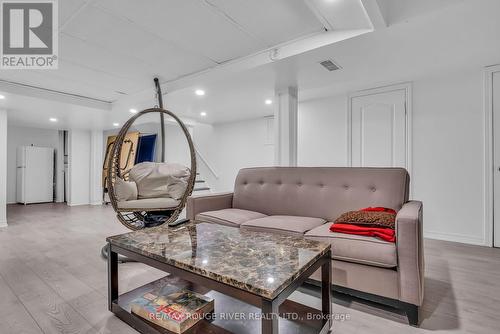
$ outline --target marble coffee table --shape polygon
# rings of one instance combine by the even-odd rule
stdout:
[[[106,238],[108,245],[108,306],[117,316],[142,333],[170,333],[130,313],[129,301],[147,290],[148,285],[118,296],[118,253],[169,273],[168,279],[173,279],[198,292],[213,294],[215,301],[215,319],[210,322],[204,319],[187,331],[189,333],[251,333],[276,334],[280,328],[284,333],[329,333],[331,325],[331,254],[330,245],[293,236],[271,233],[253,232],[215,224],[192,222],[177,228],[156,227]],[[322,311],[286,299],[320,267],[322,274],[321,292],[322,300]],[[231,317],[227,312],[237,312],[241,318],[237,321],[230,321]],[[238,324],[242,324],[242,328],[235,328]],[[162,283],[152,282],[149,286]],[[260,314],[257,318],[252,312]],[[252,320],[245,318],[246,313]]]

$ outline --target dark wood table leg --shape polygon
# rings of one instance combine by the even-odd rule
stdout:
[[[325,318],[329,324],[330,328],[332,325],[332,271],[331,252],[327,252],[327,260],[321,267],[321,274],[322,280],[321,284],[322,302],[322,313]]]
[[[262,299],[262,334],[278,334],[278,321],[279,315],[278,306],[275,302],[268,300]]]
[[[111,246],[108,242],[107,248],[108,254],[107,260],[108,264],[108,309],[112,312],[112,302],[118,298],[118,253],[111,251]]]

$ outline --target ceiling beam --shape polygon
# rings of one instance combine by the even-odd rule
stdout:
[[[282,60],[322,47],[355,37],[373,31],[370,29],[358,29],[352,30],[331,31],[313,34],[309,36],[280,44],[276,46],[256,53],[251,55],[234,60],[204,71],[182,77],[181,78],[163,83],[167,91],[171,91],[188,87],[204,82],[209,81],[218,80],[235,73],[247,70]]]
[[[0,80],[0,91],[2,91],[18,95],[22,95],[37,98],[76,105],[103,110],[111,110],[112,106],[111,102],[74,94],[67,93],[59,91],[23,84],[5,80]]]
[[[361,0],[363,6],[365,10],[367,16],[371,22],[374,30],[385,28],[387,27],[387,22],[379,5],[377,1],[378,0]]]
[[[372,32],[372,29],[357,29],[353,30],[339,30],[317,33],[272,47],[254,54],[233,60],[196,73],[180,77],[174,80],[165,81],[161,81],[162,88],[166,92],[171,92],[193,86],[206,84],[217,80],[221,80],[236,73],[248,70],[285,59],[322,47],[355,37],[367,33]],[[151,103],[151,88],[131,95],[122,97],[113,103],[113,110],[127,108],[131,105],[139,105],[142,103]]]

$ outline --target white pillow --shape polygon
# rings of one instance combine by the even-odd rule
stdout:
[[[173,189],[169,190],[169,185],[171,182],[180,183],[183,179],[186,183],[190,174],[190,170],[186,167],[179,164],[145,162],[135,165],[130,171],[129,176],[137,185],[139,199],[150,198],[154,198],[171,197],[176,199],[182,197],[182,193],[179,197],[180,187],[173,187]],[[170,193],[170,190],[172,194],[177,197],[173,197]]]
[[[180,200],[184,194],[187,188],[187,180],[184,178],[180,178],[172,176],[168,176],[167,181],[168,184],[167,189],[168,195],[172,198],[178,200]]]
[[[137,186],[135,182],[129,182],[117,177],[114,184],[115,195],[120,202],[122,201],[137,200],[138,196],[138,191]]]

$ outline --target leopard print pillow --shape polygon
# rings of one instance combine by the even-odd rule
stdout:
[[[387,228],[395,229],[395,222],[396,214],[386,212],[352,211],[344,213],[336,219],[334,223],[348,224],[365,225]]]

